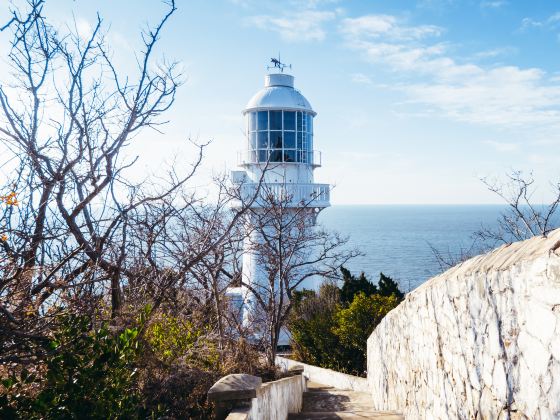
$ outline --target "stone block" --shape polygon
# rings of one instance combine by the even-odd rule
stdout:
[[[257,396],[257,391],[262,385],[262,378],[246,374],[230,374],[217,381],[209,390],[207,394],[208,400],[213,402],[237,400],[246,400],[254,398]]]
[[[287,372],[288,372],[288,374],[293,376],[303,374],[304,372],[304,366],[302,365],[294,365],[289,368]]]

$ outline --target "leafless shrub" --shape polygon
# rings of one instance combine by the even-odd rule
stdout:
[[[474,256],[490,250],[497,246],[527,239],[536,236],[546,236],[560,225],[557,211],[560,203],[560,183],[552,184],[552,201],[548,204],[534,204],[533,197],[536,191],[532,174],[525,175],[520,171],[514,171],[506,175],[505,180],[482,178],[483,184],[492,192],[501,197],[506,204],[506,209],[500,215],[495,226],[483,226],[472,234],[472,244],[467,248],[461,247],[457,252],[453,252],[449,249],[445,252],[428,243],[436,260],[442,271],[454,266]]]

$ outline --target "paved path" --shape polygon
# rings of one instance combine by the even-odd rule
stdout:
[[[297,414],[289,414],[288,420],[294,420],[313,419],[317,420],[346,419],[359,419],[396,420],[404,420],[404,417],[398,413],[386,411],[377,411],[373,409],[371,402],[371,395],[360,392],[339,390],[335,388],[312,382],[307,382],[308,391],[304,393],[303,406],[302,412]]]

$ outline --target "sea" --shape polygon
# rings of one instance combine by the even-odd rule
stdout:
[[[430,278],[443,271],[434,254],[432,247],[445,255],[455,255],[472,247],[473,241],[473,233],[483,227],[495,227],[501,212],[505,210],[504,205],[336,205],[323,210],[318,217],[318,223],[330,230],[334,230],[349,237],[347,246],[358,249],[363,255],[356,257],[345,265],[355,274],[364,272],[369,279],[377,283],[381,272],[397,281],[402,291],[411,291]]]

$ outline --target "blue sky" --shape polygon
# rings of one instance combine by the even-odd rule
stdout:
[[[560,180],[560,60],[560,2],[539,0],[423,0],[415,1],[381,0],[360,1],[312,0],[274,1],[257,0],[177,1],[178,10],[163,33],[158,54],[181,62],[185,79],[163,135],[146,131],[136,141],[131,152],[140,156],[135,176],[158,171],[163,162],[187,166],[193,155],[184,139],[212,140],[196,185],[206,186],[210,174],[235,169],[238,151],[244,148],[242,109],[254,92],[261,88],[268,60],[280,52],[284,61],[292,64],[296,84],[318,113],[315,122],[315,147],[323,152],[323,167],[316,171],[316,181],[336,184],[331,200],[336,204],[430,203],[489,203],[500,202],[479,181],[482,176],[498,177],[513,169],[533,171],[539,187],[535,201],[546,200],[550,181]],[[133,73],[134,50],[139,48],[138,28],[155,21],[165,8],[156,0],[126,1],[47,0],[46,13],[60,27],[75,19],[77,28],[86,34],[98,11],[110,26],[108,38],[121,71]],[[7,37],[1,36],[0,53],[6,54]]]

